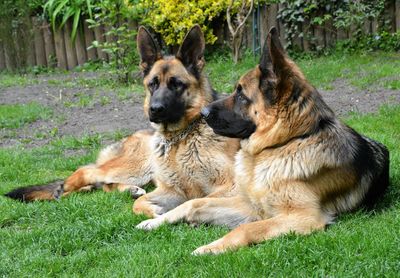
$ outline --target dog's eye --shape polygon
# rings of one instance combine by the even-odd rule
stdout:
[[[238,94],[238,100],[239,100],[241,104],[245,105],[248,104],[248,101],[246,97],[241,94]]]
[[[249,103],[249,99],[243,94],[243,89],[241,85],[239,84],[236,89],[237,100],[243,105],[247,105]]]
[[[185,87],[185,84],[180,80],[175,77],[171,77],[169,81],[168,87],[170,87],[170,89],[180,89]]]
[[[148,84],[148,87],[152,93],[154,91],[158,88],[159,85],[159,82],[158,77],[154,77]]]

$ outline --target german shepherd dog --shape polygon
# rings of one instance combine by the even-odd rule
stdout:
[[[241,149],[236,156],[235,167],[235,183],[238,190],[234,196],[226,198],[205,198],[191,200],[157,218],[144,221],[136,227],[149,230],[153,229],[164,223],[174,223],[181,220],[197,223],[207,223],[225,225],[234,229],[222,238],[195,250],[193,254],[219,253],[267,240],[277,236],[291,232],[307,234],[315,230],[323,230],[340,213],[351,211],[362,205],[371,206],[387,187],[389,182],[389,152],[385,146],[358,133],[338,120],[317,91],[307,81],[297,66],[287,56],[280,42],[276,29],[272,28],[268,35],[259,65],[240,78],[233,95],[214,102],[202,110],[202,115],[217,134],[241,139]]]
[[[187,34],[176,56],[162,56],[150,33],[143,27],[139,28],[137,39],[141,61],[140,66],[143,73],[146,96],[144,103],[144,110],[156,131],[140,131],[121,141],[104,149],[99,155],[96,164],[84,166],[76,171],[64,181],[40,186],[19,188],[5,195],[12,198],[26,201],[56,199],[71,192],[86,190],[96,187],[102,187],[107,191],[116,188],[121,191],[131,190],[136,194],[143,192],[139,187],[153,181],[157,187],[154,191],[139,198],[134,204],[133,209],[134,213],[143,213],[150,217],[154,217],[164,213],[188,200],[208,196],[223,196],[232,191],[233,181],[234,157],[240,147],[238,139],[228,138],[215,134],[202,118],[200,114],[201,109],[213,101],[215,94],[202,70],[205,64],[203,55],[205,46],[203,34],[199,26],[194,26]]]

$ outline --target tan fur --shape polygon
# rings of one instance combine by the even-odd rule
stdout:
[[[246,74],[239,80],[240,92],[250,100],[248,106],[240,106],[240,111],[256,125],[256,129],[250,137],[241,141],[241,150],[237,153],[235,163],[235,182],[238,190],[229,198],[207,198],[191,200],[155,219],[147,220],[136,226],[141,229],[151,230],[165,223],[175,223],[183,220],[190,222],[224,225],[235,229],[222,238],[195,250],[193,254],[219,253],[260,242],[292,231],[301,234],[307,234],[315,230],[323,230],[327,224],[332,222],[336,214],[358,208],[372,186],[380,186],[380,180],[387,182],[387,168],[388,163],[387,150],[380,144],[370,139],[365,139],[336,119],[332,111],[326,106],[321,97],[307,82],[297,66],[287,58],[277,40],[276,30],[272,30],[267,40],[267,44],[260,65]],[[236,93],[212,105],[226,112],[233,110]],[[373,161],[357,161],[366,151]],[[377,164],[364,169],[359,166],[360,163]]]

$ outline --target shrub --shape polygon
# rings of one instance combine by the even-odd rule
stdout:
[[[160,33],[167,45],[179,45],[183,40],[185,34],[193,25],[198,24],[200,25],[205,35],[206,43],[213,44],[217,39],[210,27],[213,20],[221,15],[225,13],[229,0],[175,0],[143,0],[140,4],[145,12],[143,19],[143,23],[152,26],[156,32]]]
[[[347,40],[339,41],[336,46],[336,49],[342,52],[347,52],[370,51],[374,51],[378,50],[385,51],[400,51],[400,33],[399,31],[395,33],[390,33],[386,31],[382,31],[378,33],[360,36],[355,39],[351,40]]]

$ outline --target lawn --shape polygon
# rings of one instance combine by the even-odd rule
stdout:
[[[316,232],[308,236],[287,235],[249,248],[243,248],[236,252],[215,256],[194,257],[190,255],[193,250],[224,235],[228,230],[224,228],[202,226],[196,229],[184,224],[171,226],[165,225],[156,231],[146,232],[133,228],[145,217],[133,215],[131,209],[133,202],[128,193],[108,193],[98,192],[72,195],[57,202],[37,202],[26,205],[0,196],[0,277],[48,277],[52,276],[101,277],[192,277],[263,277],[267,276],[292,277],[326,276],[335,277],[352,277],[377,276],[398,277],[400,268],[400,149],[400,105],[383,106],[377,113],[362,115],[353,113],[344,117],[344,121],[360,132],[384,143],[391,151],[390,179],[391,185],[389,192],[375,210],[369,213],[360,211],[342,216],[324,232]],[[41,183],[67,177],[79,166],[93,162],[105,139],[116,139],[122,137],[119,132],[112,134],[98,134],[79,137],[54,135],[50,143],[40,147],[26,148],[22,145],[0,149],[0,195],[18,186]],[[400,69],[399,55],[392,53],[373,54],[349,56],[334,55],[311,60],[300,60],[299,64],[313,84],[319,87],[330,88],[337,78],[345,79],[354,86],[361,88],[371,86],[398,89]],[[220,91],[230,92],[239,75],[255,65],[254,57],[247,56],[241,64],[235,66],[224,57],[215,57],[206,65],[213,85]],[[1,104],[0,109],[0,128],[11,130],[37,120],[50,117],[52,110],[37,108],[37,104],[8,106]],[[0,88],[38,83],[37,77],[29,75],[20,76],[0,74]],[[104,83],[91,83],[87,86],[110,86]],[[116,89],[125,92],[128,88],[118,85]],[[81,86],[87,85],[83,79]]]

